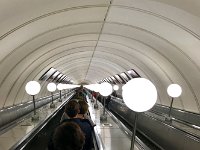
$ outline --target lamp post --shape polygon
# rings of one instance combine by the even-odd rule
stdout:
[[[170,105],[170,108],[168,116],[171,121],[171,111],[174,99],[175,98],[180,96],[182,92],[182,88],[177,84],[172,84],[168,86],[167,91],[168,95],[172,98]]]
[[[65,92],[65,97],[66,99],[68,95],[67,94],[68,90],[67,92],[69,86],[67,85],[69,84],[63,84],[63,88]]]
[[[56,89],[56,84],[54,83],[50,83],[47,85],[47,89],[50,93],[51,91],[52,101],[50,105],[50,108],[55,108],[55,104],[53,102],[53,93]]]
[[[114,85],[113,87],[114,93],[113,91],[113,96],[117,97],[117,95],[116,91],[119,90],[119,86],[118,85]]]
[[[151,81],[148,80],[144,78],[134,78],[127,82],[123,87],[122,95],[125,103],[127,107],[128,107],[135,112],[134,122],[132,136],[131,142],[131,146],[130,150],[133,150],[134,148],[135,139],[137,119],[138,115],[139,112],[143,112],[148,110],[152,108],[156,102],[157,98],[157,92],[156,88]]]
[[[32,117],[32,121],[40,120],[39,119],[39,115],[36,114],[36,110],[35,99],[35,95],[39,93],[41,88],[39,83],[36,81],[30,81],[26,84],[25,89],[27,93],[28,94],[32,96],[33,98],[34,114]]]
[[[61,91],[63,88],[63,86],[60,82],[57,86],[58,91],[59,89],[60,97],[59,102],[62,102],[61,95]]]
[[[106,121],[107,120],[107,116],[105,112],[105,105],[106,97],[110,95],[112,92],[112,85],[106,82],[100,84],[99,92],[104,98],[103,97],[104,100],[103,113],[100,117],[101,122],[102,121]]]

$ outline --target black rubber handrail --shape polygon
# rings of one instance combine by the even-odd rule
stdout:
[[[198,129],[199,131],[200,127],[200,126],[192,124],[191,123],[184,120],[183,120],[173,117],[172,119],[183,124],[188,126],[189,127],[193,127],[191,128]],[[152,110],[149,111],[152,112],[163,117],[166,117],[167,114],[168,116],[168,114]],[[125,105],[126,104],[122,102],[123,100],[119,98],[114,98],[116,97],[112,96],[112,99],[121,104],[121,105]],[[199,116],[199,114],[187,111],[181,110],[182,109],[172,108],[178,111],[186,112],[189,113],[194,114]],[[170,108],[168,106],[164,106],[159,104],[155,104],[165,108]]]
[[[46,125],[57,113],[58,112],[62,109],[69,100],[74,94],[73,91],[69,97],[68,95],[68,97],[65,102],[64,102],[49,116],[43,121],[38,124],[36,128],[35,128],[30,132],[22,139],[9,149],[12,150],[20,150],[22,149],[35,137]]]
[[[74,95],[76,93],[72,92],[71,93],[70,97],[69,95],[68,97],[65,102],[64,102],[49,116],[43,121],[38,124],[36,128],[35,128],[22,139],[9,149],[12,150],[21,150],[26,147],[29,143],[41,130],[45,128],[45,127],[55,116],[66,104]],[[95,150],[104,150],[100,148],[103,147],[100,144],[97,139],[97,134],[94,129],[92,136]]]
[[[147,116],[154,120],[158,121],[165,125],[171,127],[169,128],[174,128],[174,129],[182,132],[191,137],[191,136],[196,140],[200,142],[200,137],[196,135],[182,129],[177,127],[177,126],[172,125],[171,123],[167,123],[167,122],[155,117],[156,116],[149,115],[151,114],[142,113],[142,114]],[[117,101],[119,100],[111,99],[113,100],[121,105],[123,105],[127,107],[124,103]],[[186,122],[185,122],[186,124],[188,123]],[[192,125],[191,123],[190,125]]]

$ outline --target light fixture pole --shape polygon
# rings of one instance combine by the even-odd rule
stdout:
[[[169,112],[168,116],[171,117],[171,113],[173,101],[174,101],[174,97],[170,97],[173,98],[171,100]]]
[[[32,95],[33,99],[34,112],[34,116],[36,116],[36,110],[35,99],[35,95]]]
[[[100,93],[103,97],[104,101],[103,106],[104,104],[103,109],[103,113],[100,117],[100,120],[103,121],[107,121],[107,116],[105,112],[105,105],[106,97],[110,95],[111,94],[113,89],[111,84],[110,84],[106,82],[102,83],[100,85],[99,91]]]
[[[180,96],[182,92],[182,87],[181,89],[180,85],[176,84],[172,84],[168,86],[167,91],[168,95],[172,98],[171,101],[168,115],[170,122],[171,120],[171,112],[174,99],[175,98]]]
[[[64,97],[66,100],[67,96],[67,91],[68,85],[67,84],[63,84],[62,88],[63,87],[62,89],[64,90]]]
[[[35,95],[39,93],[41,88],[39,83],[36,81],[30,81],[26,84],[25,89],[27,93],[28,94],[32,96],[33,98],[33,107],[34,115],[32,117],[32,121],[36,121],[39,120],[39,116],[36,112],[35,96]]]
[[[117,97],[117,92],[115,92],[119,90],[119,86],[118,85],[114,85],[113,87],[114,93],[113,91],[113,96]]]
[[[136,128],[138,116],[138,114],[139,113],[135,112],[134,121],[132,132],[131,142],[131,146],[130,150],[134,150],[135,137],[136,133]]]
[[[152,108],[156,102],[157,98],[157,92],[156,88],[151,81],[148,80],[144,78],[134,78],[129,81],[123,86],[122,93],[123,98],[126,105],[129,108],[135,112],[132,136],[131,141],[131,145],[130,150],[134,150],[135,137],[136,133],[136,129],[138,114],[139,112],[143,112],[148,110]]]
[[[63,84],[59,83],[57,86],[58,91],[59,89],[60,97],[59,102],[62,102],[62,99],[61,96],[62,98],[61,91],[63,88]]]
[[[52,101],[50,105],[50,108],[55,108],[55,104],[53,102],[53,92],[56,91],[56,84],[51,82],[51,84],[50,82],[47,86],[47,90],[50,92],[51,92]]]

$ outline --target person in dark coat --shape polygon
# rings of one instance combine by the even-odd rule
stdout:
[[[84,133],[85,135],[85,143],[83,149],[84,150],[91,150],[93,146],[93,142],[92,137],[93,128],[89,120],[88,119],[84,119],[78,118],[78,115],[80,111],[80,106],[78,102],[74,100],[72,100],[68,102],[65,107],[65,112],[69,117],[71,119],[67,119],[62,122],[67,122],[72,121],[78,124]]]
[[[57,127],[54,133],[52,141],[53,141],[54,149],[55,150],[82,150],[83,146],[85,142],[85,138],[84,134],[78,124],[77,124],[73,122],[67,122],[63,123]]]

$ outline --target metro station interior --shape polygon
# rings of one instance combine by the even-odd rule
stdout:
[[[88,101],[90,118],[96,123],[94,131],[94,150],[123,150],[130,149],[134,118],[137,113],[133,111],[124,103],[122,87],[132,79],[145,78],[152,82],[156,88],[157,92],[156,104],[149,110],[138,114],[136,134],[135,150],[145,149],[160,150],[200,150],[200,144],[200,49],[200,0],[56,0],[11,0],[0,0],[0,7],[0,150],[26,149],[31,150],[47,149],[48,131],[53,129],[59,121],[65,105],[76,93],[76,88],[60,90],[55,91],[53,97],[47,89],[48,83],[76,85],[84,85],[108,83],[119,86],[119,90],[111,94],[109,101],[102,97],[92,97],[91,90],[85,88],[87,94],[84,98]],[[33,96],[26,93],[25,86],[30,81],[37,81],[41,87],[39,93]],[[170,84],[179,84],[183,93],[178,97],[174,97],[172,106],[172,97],[168,95],[167,89]],[[107,117],[106,122],[100,121],[100,116],[105,109]],[[40,120],[35,121],[30,120],[35,110]],[[52,99],[56,107],[51,108]],[[98,109],[94,108],[96,102]],[[32,105],[35,104],[36,111]]]

